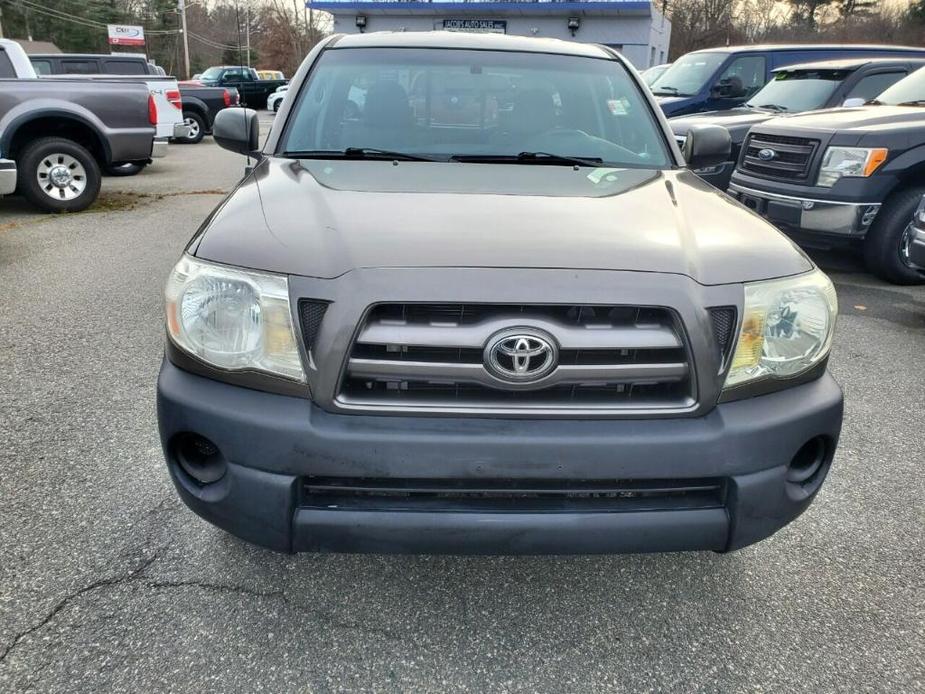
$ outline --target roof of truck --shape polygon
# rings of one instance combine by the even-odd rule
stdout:
[[[785,51],[850,51],[854,50],[863,51],[877,51],[901,53],[906,52],[925,53],[925,48],[910,46],[899,46],[879,44],[760,44],[756,45],[721,46],[713,48],[700,49],[691,53],[709,52],[714,53],[767,52]]]
[[[511,51],[558,54],[600,58],[613,57],[601,46],[547,38],[538,38],[499,34],[439,31],[427,32],[372,32],[360,34],[339,35],[327,46],[331,48],[359,48],[380,47],[435,48]]]
[[[29,53],[30,57],[41,58],[110,58],[139,60],[147,62],[147,58],[143,55],[137,54],[131,54],[109,53],[105,54],[93,53]]]
[[[917,62],[925,63],[925,56],[919,58],[912,56],[899,56],[897,57],[862,57],[801,63],[777,68],[773,72],[786,71],[813,70],[846,70],[853,71],[872,64],[877,66],[904,65]]]

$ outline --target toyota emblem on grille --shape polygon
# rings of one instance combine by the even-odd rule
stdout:
[[[778,155],[774,149],[764,148],[759,151],[757,156],[760,160],[765,161],[770,161]]]
[[[518,383],[529,383],[541,380],[556,368],[558,359],[558,350],[552,337],[541,331],[528,328],[514,328],[496,334],[489,340],[484,352],[484,364],[487,371],[500,380]]]

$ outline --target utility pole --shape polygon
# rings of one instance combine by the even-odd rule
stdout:
[[[4,38],[3,37],[2,22],[2,8],[0,8],[0,39]]]
[[[241,27],[240,10],[239,5],[235,4],[235,19],[237,34],[238,65],[243,67],[244,63],[242,58]]]
[[[250,3],[248,2],[246,6],[246,11],[245,18],[246,44],[247,66],[251,68],[251,52],[250,29]]]
[[[190,79],[191,75],[190,70],[190,60],[189,43],[187,31],[186,12],[186,5],[185,0],[178,0],[178,7],[180,15],[181,25],[181,30],[183,38],[184,52],[184,73],[185,79]]]

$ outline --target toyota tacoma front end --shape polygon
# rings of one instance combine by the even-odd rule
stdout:
[[[247,540],[282,551],[505,553],[584,553],[738,549],[768,536],[798,516],[814,499],[831,465],[841,426],[842,393],[826,369],[838,307],[831,282],[786,237],[685,170],[667,124],[632,70],[610,49],[552,41],[433,33],[333,37],[312,51],[299,71],[264,147],[258,151],[255,113],[223,111],[215,123],[216,141],[261,160],[194,237],[166,283],[167,349],[158,383],[158,416],[168,470],[181,497],[198,515]],[[691,132],[685,149],[693,167],[728,157],[729,135],[710,128]]]

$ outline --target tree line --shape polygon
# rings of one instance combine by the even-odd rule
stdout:
[[[925,0],[914,0],[910,3],[887,3],[879,0],[668,0],[662,5],[672,22],[670,55],[672,59],[692,50],[724,45],[766,43],[878,43],[920,45],[925,43]]]
[[[329,23],[325,17],[307,10],[303,0],[265,0],[255,3],[244,0],[186,0],[187,25],[191,73],[200,72],[210,65],[225,64],[249,64],[257,68],[278,69],[290,77],[310,49],[324,34]],[[106,24],[140,25],[145,28],[146,42],[144,49],[126,47],[115,49],[127,52],[143,51],[170,74],[183,76],[183,48],[178,0],[0,0],[3,35],[11,38],[51,41],[64,52],[109,53],[113,47],[108,45]],[[248,32],[250,36],[251,54],[246,53]]]

